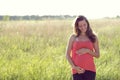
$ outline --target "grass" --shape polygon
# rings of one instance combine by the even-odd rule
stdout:
[[[71,75],[71,69],[65,57],[65,53],[67,42],[69,38],[73,31],[72,22],[72,20],[45,20],[43,21],[1,21],[0,24],[0,80],[69,80],[72,78]],[[119,60],[120,52],[120,37],[119,39],[120,31],[120,19],[99,19],[97,20],[90,20],[90,23],[93,29],[97,34],[99,39],[101,57],[99,59],[95,59],[95,63],[97,68],[97,73],[96,80],[119,80],[120,78],[120,73],[119,75],[120,67],[119,69],[120,63],[120,58]]]

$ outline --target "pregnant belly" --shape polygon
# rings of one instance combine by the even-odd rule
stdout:
[[[76,55],[74,62],[75,64],[76,65],[85,69],[90,68],[92,67],[93,69],[94,65],[93,57],[89,54],[78,55],[80,54]]]

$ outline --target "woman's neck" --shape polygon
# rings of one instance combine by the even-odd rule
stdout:
[[[81,33],[80,36],[86,36],[86,33]]]

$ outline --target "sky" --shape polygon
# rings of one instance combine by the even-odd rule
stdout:
[[[27,15],[40,15],[38,16],[47,15],[72,15],[70,16],[77,15],[83,15],[87,17],[88,18],[92,18],[92,19],[96,18],[111,17],[116,17],[118,14],[120,17],[120,9],[119,0],[0,0],[0,15],[22,15],[20,16]]]

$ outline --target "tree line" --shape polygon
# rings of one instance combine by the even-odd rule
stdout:
[[[0,20],[6,21],[15,20],[38,20],[51,19],[61,19],[59,20],[66,19],[72,19],[76,17],[77,16],[64,15],[46,15],[42,16],[36,15],[32,15],[28,16],[30,15],[20,16],[14,16],[4,15],[0,15]]]

